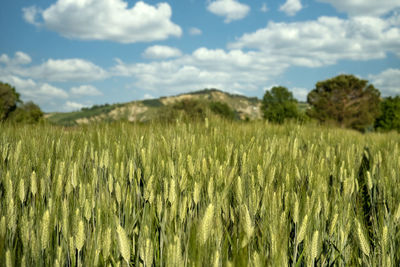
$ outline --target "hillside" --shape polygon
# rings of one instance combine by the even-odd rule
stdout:
[[[90,108],[84,108],[79,111],[64,113],[51,113],[46,115],[47,119],[54,124],[69,126],[76,125],[85,124],[98,121],[111,121],[126,120],[132,122],[146,122],[157,118],[160,114],[160,108],[171,107],[177,103],[184,101],[197,101],[203,103],[208,103],[217,102],[224,103],[230,107],[235,113],[237,118],[243,120],[249,119],[250,120],[260,119],[262,115],[260,111],[261,101],[255,97],[251,98],[244,96],[231,94],[215,89],[204,89],[204,90],[173,96],[147,100],[135,101],[119,104],[106,105],[98,106],[96,105]]]

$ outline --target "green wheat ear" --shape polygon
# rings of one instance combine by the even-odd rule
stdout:
[[[120,252],[123,258],[129,266],[130,258],[130,243],[125,231],[119,224],[117,228],[118,238],[118,242],[120,250]]]
[[[214,206],[211,202],[211,204],[209,204],[207,208],[204,216],[201,222],[199,234],[200,236],[200,242],[201,244],[205,244],[209,237],[210,237],[212,230],[214,218]]]
[[[48,245],[49,237],[49,233],[50,217],[49,210],[46,210],[43,216],[42,221],[42,229],[41,242],[41,246],[42,250],[46,249]]]
[[[316,259],[318,255],[319,247],[319,232],[320,231],[316,230],[313,235],[312,239],[311,248],[311,256],[312,260]]]
[[[13,267],[12,263],[11,254],[10,250],[8,249],[6,252],[6,267]]]
[[[75,237],[75,245],[78,252],[81,251],[82,248],[85,242],[85,229],[83,220],[80,220],[78,224],[78,228]]]
[[[308,215],[304,215],[306,216],[304,217],[302,222],[300,228],[297,238],[297,244],[301,243],[303,240],[306,234],[308,225]]]

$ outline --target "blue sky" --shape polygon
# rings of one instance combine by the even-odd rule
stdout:
[[[400,94],[400,0],[367,1],[353,0],[282,0],[278,1],[212,0],[137,1],[117,0],[3,0],[0,12],[0,81],[12,84],[21,94],[24,101],[32,100],[40,105],[44,111],[69,111],[96,104],[122,102],[177,94],[207,88],[217,88],[228,92],[260,97],[274,85],[287,86],[298,100],[305,100],[308,92],[313,89],[316,82],[344,73],[354,74],[373,83],[384,96]]]

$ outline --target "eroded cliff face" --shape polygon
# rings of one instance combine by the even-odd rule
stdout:
[[[128,103],[115,105],[113,109],[103,113],[90,116],[86,116],[83,112],[75,112],[71,119],[73,124],[86,124],[94,122],[107,121],[126,120],[132,122],[144,122],[156,118],[159,110],[162,106],[166,106],[173,105],[181,101],[194,100],[225,103],[238,114],[239,118],[243,120],[256,120],[262,118],[261,105],[261,101],[256,98],[249,98],[245,96],[235,95],[213,89],[211,90],[205,90],[167,97],[163,97],[156,99],[130,102]],[[46,117],[50,118],[57,115],[47,114]]]

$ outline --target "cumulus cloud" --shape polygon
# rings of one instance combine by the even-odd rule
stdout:
[[[219,16],[225,17],[224,23],[229,23],[235,20],[239,20],[245,18],[248,14],[250,10],[250,7],[235,0],[215,0],[217,1],[212,1],[208,4],[207,9],[212,13]]]
[[[2,63],[6,65],[25,65],[31,63],[32,60],[30,56],[27,54],[20,51],[17,51],[14,56],[15,57],[10,58],[7,54],[2,54],[0,57],[0,63]]]
[[[68,94],[63,90],[50,84],[46,83],[39,83],[31,79],[26,79],[13,75],[0,75],[0,80],[9,84],[16,88],[16,90],[20,93],[23,100],[31,100],[40,105],[47,104],[48,101],[55,99],[64,99],[68,98]]]
[[[383,96],[389,96],[400,95],[400,69],[394,69],[390,68],[378,74],[369,76],[370,81],[376,88],[380,90]]]
[[[287,0],[280,8],[279,10],[283,12],[287,15],[289,16],[293,16],[303,8],[300,0]]]
[[[206,88],[218,88],[230,92],[241,91],[245,91],[249,92],[257,90],[263,84],[271,78],[281,73],[283,69],[287,67],[286,63],[282,62],[276,62],[273,58],[261,57],[260,54],[253,52],[244,52],[240,50],[235,50],[227,51],[220,49],[208,49],[203,47],[196,50],[191,54],[175,59],[145,63],[139,63],[129,64],[118,60],[116,65],[113,69],[114,75],[132,77],[135,81],[134,86],[145,90],[154,91],[162,90],[168,93],[178,93],[184,91],[201,89]]]
[[[0,56],[0,63],[2,63],[6,66],[0,68],[0,74],[3,73],[47,81],[56,82],[62,82],[73,81],[78,82],[99,80],[107,78],[109,74],[105,70],[91,62],[83,59],[49,59],[39,65],[31,65],[32,59],[28,54],[21,52],[16,52],[13,58],[8,56],[9,55],[4,54]]]
[[[320,17],[318,20],[288,23],[280,23],[270,22],[267,26],[252,33],[245,34],[229,45],[230,49],[255,49],[260,51],[267,57],[278,57],[289,64],[299,66],[317,67],[325,65],[334,64],[339,60],[343,59],[354,60],[363,60],[380,59],[386,57],[387,52],[392,52],[400,56],[400,31],[398,25],[396,25],[396,20],[367,17],[360,17],[348,19],[342,19],[335,17]]]
[[[101,92],[95,87],[91,85],[82,85],[77,87],[73,87],[69,90],[72,95],[81,96],[97,96],[102,95],[102,92]]]
[[[12,71],[17,74],[21,76],[55,82],[80,81],[88,81],[101,80],[107,77],[107,72],[100,67],[96,65],[91,62],[81,59],[65,59],[61,60],[57,59],[50,59],[39,65],[34,66],[27,68],[16,68]]]
[[[400,2],[397,0],[387,0],[371,1],[349,0],[317,0],[317,1],[330,4],[335,7],[338,11],[346,13],[353,16],[380,16],[385,14],[395,9],[400,7]]]
[[[133,7],[128,8],[128,3],[123,0],[116,0],[112,1],[108,0],[59,0],[43,11],[35,7],[23,8],[23,15],[26,21],[35,25],[41,24],[47,28],[60,34],[65,37],[69,38],[87,40],[104,40],[125,43],[148,42],[167,39],[171,36],[181,36],[182,32],[181,28],[171,21],[172,9],[168,3],[160,3],[155,6],[147,4],[142,1],[137,1]]]
[[[189,29],[189,34],[194,36],[196,35],[200,35],[202,34],[202,30],[198,28],[194,27],[193,27]]]
[[[63,109],[65,111],[76,111],[82,109],[84,107],[85,107],[89,106],[81,103],[70,101],[68,101],[64,104]]]
[[[266,3],[263,3],[260,10],[262,11],[260,12],[264,12],[264,13],[268,11],[268,8]]]
[[[177,58],[146,63],[128,63],[118,60],[112,71],[113,75],[131,77],[134,81],[133,86],[146,90],[158,92],[162,90],[171,94],[191,90],[214,87],[230,92],[239,91],[249,93],[260,89],[275,80],[291,66],[310,67],[319,67],[335,64],[340,60],[349,60],[364,61],[385,58],[389,52],[400,55],[400,31],[395,18],[388,18],[358,17],[347,19],[342,19],[335,17],[321,17],[316,20],[288,23],[278,23],[270,22],[267,26],[252,33],[245,34],[232,43],[228,45],[228,49],[210,49],[203,47],[197,49],[190,54],[183,55]],[[306,88],[293,88],[293,92],[296,98],[304,101],[308,92]]]
[[[292,92],[294,97],[298,100],[303,102],[307,101],[307,96],[309,92],[309,90],[305,88],[304,88],[295,87],[291,89]]]
[[[154,46],[149,47],[143,52],[143,57],[151,59],[162,59],[178,57],[182,55],[181,51],[178,49],[173,47],[156,45]]]
[[[154,99],[155,97],[153,95],[149,94],[145,93],[147,94],[144,94],[142,99],[146,100],[150,99]]]
[[[107,72],[100,67],[96,65],[91,62],[81,59],[65,59],[61,60],[57,59],[50,59],[45,62],[39,65],[29,68],[20,70],[19,74],[24,76],[37,78],[49,81],[63,82],[70,81],[88,81],[99,80],[103,79],[107,77]]]
[[[16,52],[14,56],[10,56],[6,54],[0,55],[0,81],[6,82],[14,86],[21,95],[23,100],[31,100],[38,104],[45,109],[58,109],[63,106],[58,101],[74,96],[95,96],[103,94],[98,89],[90,85],[84,85],[71,88],[69,93],[60,88],[50,83],[53,82],[79,82],[99,80],[109,77],[108,72],[89,61],[81,59],[49,59],[38,65],[32,65],[32,59],[28,54],[21,52]]]
[[[22,9],[23,13],[23,16],[24,20],[31,24],[38,26],[41,24],[37,21],[38,19],[38,17],[41,11],[35,6],[30,6],[32,7],[27,7]]]

